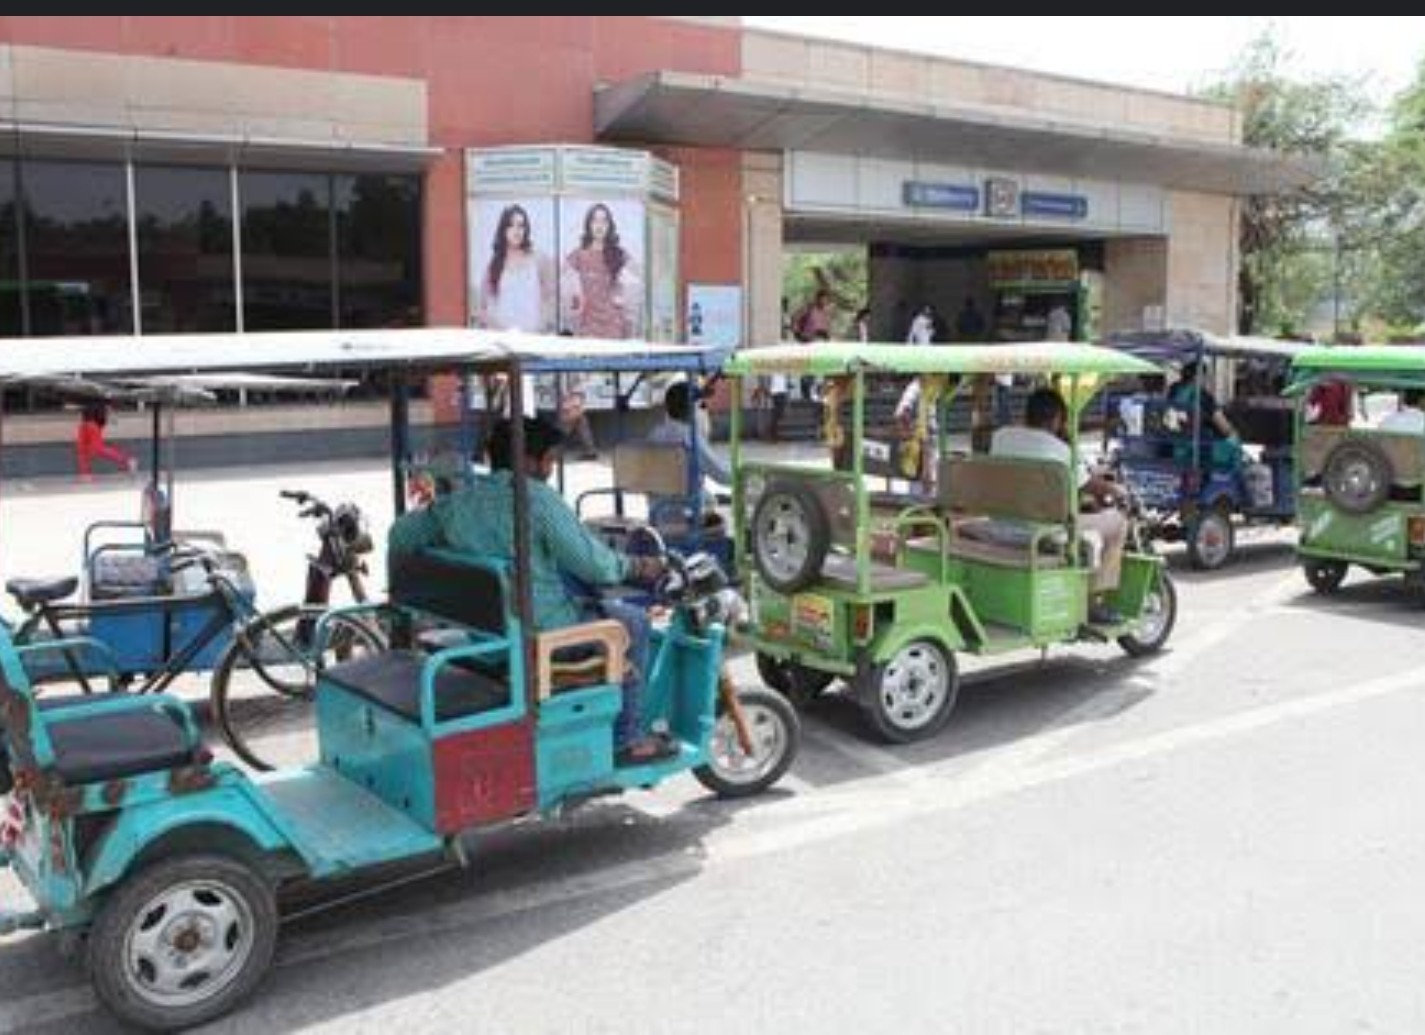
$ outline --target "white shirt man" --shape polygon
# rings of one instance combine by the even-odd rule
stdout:
[[[1055,341],[1069,341],[1072,330],[1072,318],[1066,308],[1060,305],[1054,307],[1048,315],[1046,332],[1048,340]]]
[[[933,343],[934,333],[934,322],[932,313],[929,307],[924,307],[916,315],[912,321],[906,340],[908,344],[927,345]]]
[[[990,454],[994,456],[1057,463],[1068,467],[1072,461],[1072,450],[1062,438],[1069,413],[1063,399],[1051,389],[1043,388],[1035,391],[1026,402],[1026,425],[998,429],[992,437]],[[1111,592],[1119,586],[1122,560],[1127,534],[1127,520],[1117,508],[1079,515],[1080,530],[1097,534],[1103,545],[1103,551],[1095,570],[1092,590],[1096,595]],[[1120,491],[1119,487],[1092,473],[1081,460],[1076,476],[1077,488],[1096,496],[1113,495]],[[1114,624],[1121,619],[1105,605],[1095,604],[1090,610],[1090,620],[1098,624]]]

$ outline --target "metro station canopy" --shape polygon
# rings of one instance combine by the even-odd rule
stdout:
[[[859,154],[1017,168],[1069,176],[1094,176],[1160,184],[1167,187],[1235,195],[1276,193],[1302,186],[1323,173],[1323,161],[1234,145],[1013,113],[985,106],[941,104],[861,91],[797,87],[753,80],[660,70],[597,90],[595,101],[595,129],[603,140],[772,151],[795,150]]]

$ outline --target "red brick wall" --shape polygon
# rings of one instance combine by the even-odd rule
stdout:
[[[593,140],[593,85],[660,69],[727,75],[740,74],[740,32],[649,17],[487,17],[215,16],[183,17],[123,16],[0,16],[0,41],[72,49],[422,78],[428,82],[430,142],[452,150],[431,167],[426,198],[426,303],[430,323],[464,323],[466,291],[462,147]],[[736,282],[741,276],[741,181],[736,152],[677,149],[666,155],[683,167],[682,280]]]

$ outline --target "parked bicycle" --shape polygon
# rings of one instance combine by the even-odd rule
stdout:
[[[233,643],[215,667],[211,695],[214,722],[229,747],[247,764],[259,770],[271,769],[291,750],[304,748],[306,739],[316,735],[312,705],[317,671],[325,661],[347,660],[361,652],[384,648],[385,636],[374,622],[351,618],[338,619],[327,636],[321,658],[315,657],[314,641],[318,620],[330,609],[333,587],[344,579],[353,603],[368,602],[365,578],[369,573],[366,559],[374,547],[363,513],[352,503],[333,506],[304,490],[284,490],[279,495],[298,504],[300,517],[315,520],[320,549],[309,556],[304,601],[256,615],[234,632]]]

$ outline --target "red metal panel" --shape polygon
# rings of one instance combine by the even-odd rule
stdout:
[[[533,724],[525,722],[443,737],[434,743],[436,829],[444,835],[475,825],[507,819],[530,811],[536,805]]]

